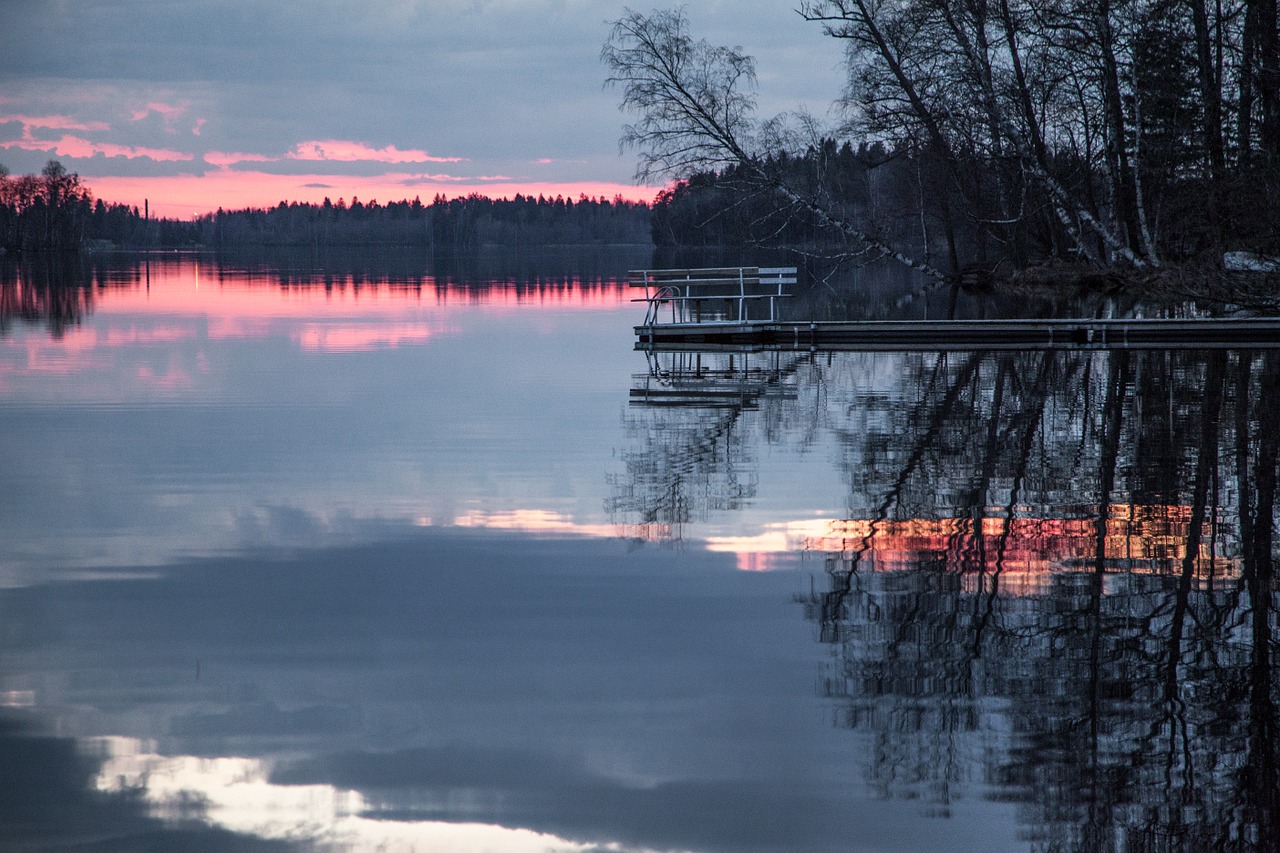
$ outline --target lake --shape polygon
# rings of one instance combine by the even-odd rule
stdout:
[[[1052,350],[1017,352],[637,353],[626,270],[652,264],[648,250],[569,250],[535,256],[473,258],[116,256],[0,263],[0,848],[16,850],[969,851],[1266,850],[1280,834],[1280,693],[1274,527],[1280,436],[1280,350]],[[797,307],[818,316],[1046,316],[1066,312],[1195,314],[1195,305],[1122,306],[1094,297],[1006,301],[920,289],[912,279],[882,269],[812,281]]]

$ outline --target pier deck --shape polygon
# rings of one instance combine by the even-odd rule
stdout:
[[[1195,348],[1242,349],[1280,348],[1280,318],[1225,319],[975,320],[816,322],[717,322],[649,324],[635,327],[637,350],[654,351],[938,350]]]

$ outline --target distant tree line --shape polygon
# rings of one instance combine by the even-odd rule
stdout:
[[[128,247],[203,245],[214,249],[241,246],[330,246],[405,245],[444,249],[473,249],[484,245],[527,246],[600,244],[649,244],[649,204],[582,195],[577,200],[555,197],[516,195],[514,199],[492,199],[476,194],[450,200],[438,194],[429,205],[418,199],[386,203],[324,199],[322,204],[280,202],[276,207],[218,211],[187,221],[152,218],[135,206],[97,202],[77,174],[68,172],[58,161],[50,161],[40,175],[12,176],[0,165],[0,248],[17,251],[73,249],[97,243]]]
[[[580,196],[578,200],[517,195],[512,199],[493,199],[477,194],[449,200],[438,194],[429,205],[417,200],[386,203],[325,199],[321,205],[282,202],[274,208],[219,211],[196,219],[198,241],[213,247],[244,245],[308,246],[393,244],[470,250],[483,245],[530,246],[587,244],[648,243],[649,205],[616,197],[612,199]]]
[[[96,200],[77,173],[69,172],[59,161],[50,160],[38,175],[14,176],[0,163],[0,250],[15,252],[77,249],[95,242],[109,242],[116,245],[154,245],[177,246],[193,242],[197,236],[190,223],[149,218],[135,206]]]
[[[92,211],[92,196],[75,173],[69,173],[58,161],[50,161],[39,175],[12,176],[4,166],[0,164],[0,247],[16,249],[44,249],[78,245],[83,241]]]

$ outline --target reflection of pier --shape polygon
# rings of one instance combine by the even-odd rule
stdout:
[[[632,406],[685,406],[707,408],[756,409],[763,399],[795,400],[795,387],[785,381],[795,371],[796,359],[786,358],[779,352],[757,354],[723,354],[681,353],[649,354],[649,373],[635,376],[630,394]]]
[[[653,353],[648,356],[648,372],[634,376],[627,429],[637,437],[637,446],[622,453],[627,476],[612,479],[613,493],[606,505],[611,515],[627,517],[636,538],[680,541],[685,525],[715,511],[735,510],[756,495],[757,479],[744,430],[778,421],[786,403],[796,399],[795,371],[812,360],[810,354],[762,353],[758,354]],[[756,412],[759,416],[744,422],[746,412]]]
[[[635,327],[638,351],[695,351],[924,350],[1133,349],[1280,348],[1280,319],[1200,319],[1023,320],[800,322],[735,323],[719,322],[648,324]]]

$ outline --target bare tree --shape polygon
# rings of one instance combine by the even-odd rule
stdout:
[[[614,25],[600,56],[611,72],[605,84],[622,88],[621,108],[639,115],[635,123],[624,128],[622,146],[639,150],[638,178],[680,178],[698,171],[734,165],[756,189],[776,192],[782,204],[811,217],[830,230],[936,279],[948,278],[944,272],[903,252],[886,238],[867,230],[819,196],[790,185],[779,171],[769,169],[756,137],[761,128],[754,116],[755,62],[736,48],[716,47],[688,35],[688,21],[681,10],[658,10],[646,15],[628,9]],[[779,121],[768,123],[775,133]]]
[[[1275,0],[907,0],[800,0],[798,13],[847,47],[846,131],[910,159],[936,177],[932,193],[918,192],[918,221],[927,226],[926,213],[944,224],[949,244],[962,232],[980,262],[990,253],[1019,267],[1053,257],[1144,275],[1161,266],[1220,257],[1229,248],[1280,250],[1280,35]],[[692,40],[680,11],[627,12],[615,25],[602,54],[623,94],[622,107],[639,116],[624,132],[623,145],[639,150],[641,177],[687,178],[693,173],[730,169],[776,199],[776,205],[933,275],[941,274],[915,259],[846,203],[773,168],[781,147],[794,155],[820,146],[794,147],[804,122],[754,119],[754,64],[741,51]]]

